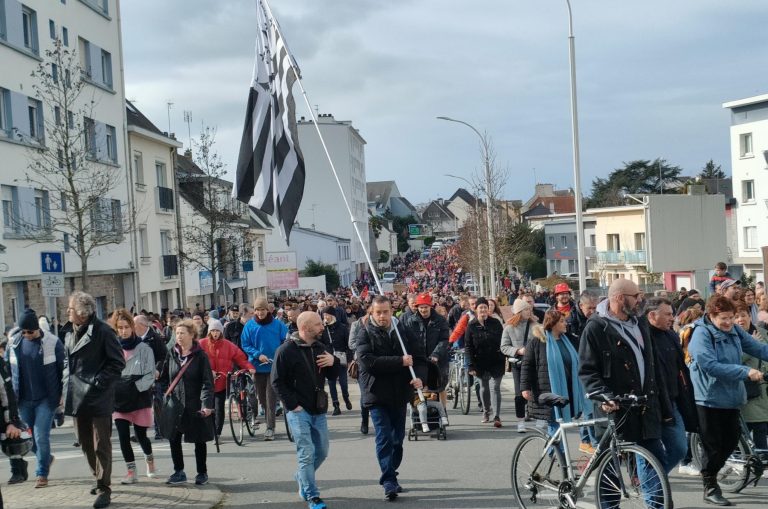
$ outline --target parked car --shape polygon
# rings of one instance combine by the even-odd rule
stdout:
[[[381,282],[390,283],[394,283],[397,277],[397,273],[395,272],[384,272],[382,275]]]

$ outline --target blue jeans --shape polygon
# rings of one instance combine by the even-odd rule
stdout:
[[[332,402],[335,404],[339,402],[338,394],[336,384],[338,382],[341,389],[342,396],[345,400],[349,399],[348,384],[348,377],[346,367],[341,366],[337,375],[328,379],[328,386]]]
[[[681,414],[678,410],[677,405],[673,403],[674,413],[674,423],[670,425],[662,424],[662,435],[661,439],[665,450],[664,456],[659,459],[662,463],[666,473],[668,474],[685,458],[688,448],[688,443],[683,421]]]
[[[20,401],[18,407],[21,419],[29,426],[33,429],[33,450],[36,454],[37,465],[35,475],[39,477],[48,477],[51,456],[50,441],[50,435],[56,406],[52,406],[46,399],[38,402]]]
[[[393,406],[374,406],[370,408],[370,414],[375,430],[376,455],[382,473],[378,484],[397,483],[397,470],[402,462],[403,452],[403,442],[405,434],[405,426],[407,405]]]
[[[327,421],[325,414],[314,415],[303,410],[299,412],[291,411],[287,413],[287,419],[293,437],[297,452],[298,467],[295,477],[299,485],[301,495],[307,500],[320,496],[316,483],[315,474],[328,455],[329,445]]]
[[[655,509],[663,509],[663,501],[655,497],[651,497],[650,493],[660,493],[660,480],[657,475],[655,470],[651,469],[649,464],[640,458],[636,458],[636,469],[630,472],[637,476],[639,483],[643,490],[645,503],[648,508]],[[611,509],[618,508],[621,500],[621,493],[616,493],[617,479],[612,479],[614,470],[610,468],[606,472],[607,476],[600,480],[602,486],[605,491],[613,495],[604,497],[602,505],[600,509]],[[637,444],[645,448],[658,459],[664,458],[665,454],[663,443],[660,439],[639,440]],[[625,476],[622,476],[627,483],[632,481]],[[626,466],[623,465],[622,471],[627,472]]]

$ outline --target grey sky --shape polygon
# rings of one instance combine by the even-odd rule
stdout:
[[[340,120],[352,120],[365,139],[367,180],[395,179],[403,194],[414,202],[450,196],[459,182],[441,176],[448,172],[468,177],[481,163],[477,137],[465,126],[434,120],[439,114],[464,120],[493,136],[499,164],[509,166],[511,177],[504,194],[509,199],[528,199],[535,179],[563,188],[572,186],[566,0],[274,0],[270,3],[300,67],[311,102]],[[624,161],[662,157],[693,175],[712,157],[730,174],[729,115],[720,105],[726,101],[768,92],[765,79],[768,62],[763,24],[768,14],[768,3],[763,0],[724,2],[720,0],[645,0],[641,2],[574,0],[583,186],[588,195],[593,177],[606,175]],[[255,0],[125,0],[121,2],[127,96],[163,130],[168,128],[166,101],[172,99],[171,127],[186,144],[188,137],[182,111],[192,110],[194,138],[202,123],[218,127],[218,149],[230,172],[234,172],[253,61]],[[308,114],[297,96],[298,115]]]

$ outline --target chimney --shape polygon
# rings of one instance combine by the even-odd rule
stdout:
[[[184,156],[190,158],[192,158],[192,152],[190,148],[187,148],[184,152]]]
[[[536,196],[543,197],[547,197],[554,196],[554,188],[553,184],[535,184],[535,192]]]

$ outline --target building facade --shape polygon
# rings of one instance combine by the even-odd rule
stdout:
[[[341,286],[348,287],[355,279],[354,267],[351,258],[351,240],[323,232],[302,227],[293,227],[289,247],[278,233],[267,236],[267,253],[290,251],[296,252],[297,269],[301,271],[305,269],[309,260],[333,266],[339,274]],[[284,290],[279,288],[269,288],[273,291]]]
[[[768,145],[768,93],[724,103],[723,107],[731,111],[730,132],[731,160],[733,185],[733,194],[736,201],[736,222],[737,250],[734,254],[732,263],[743,265],[745,272],[759,281],[764,281],[764,251],[768,245],[768,223],[766,223],[766,205],[768,201]]]
[[[564,214],[563,217],[559,217],[544,224],[547,267],[547,273],[551,275],[556,274],[561,275],[579,273],[582,267],[586,267],[587,273],[586,277],[593,277],[596,263],[596,238],[595,229],[596,221],[593,217],[587,216],[583,217],[583,225],[585,244],[585,259],[581,267],[578,261],[577,242],[575,214]]]
[[[3,162],[0,177],[3,223],[2,242],[7,248],[5,259],[9,270],[1,274],[2,282],[0,322],[5,326],[14,322],[26,306],[52,316],[56,306],[59,319],[65,319],[66,298],[45,297],[42,292],[40,252],[62,252],[64,260],[65,294],[81,287],[81,260],[73,248],[75,233],[58,227],[62,216],[70,213],[72,195],[62,194],[61,181],[48,185],[28,183],[27,177],[36,153],[58,158],[58,168],[64,167],[65,157],[60,147],[61,134],[66,131],[81,138],[81,168],[88,166],[113,178],[113,185],[91,209],[88,219],[93,227],[89,233],[110,241],[92,250],[87,259],[89,275],[88,290],[96,298],[99,316],[118,306],[132,306],[136,300],[136,267],[129,235],[125,231],[122,220],[128,207],[129,191],[126,176],[126,118],[119,8],[118,0],[84,0],[65,2],[45,0],[0,0],[0,158]],[[58,103],[34,92],[44,81],[31,75],[44,63],[53,87],[70,90],[82,80],[83,89],[78,100],[67,111]],[[73,51],[77,58],[66,67],[46,61],[46,52],[58,46],[63,50]]]

